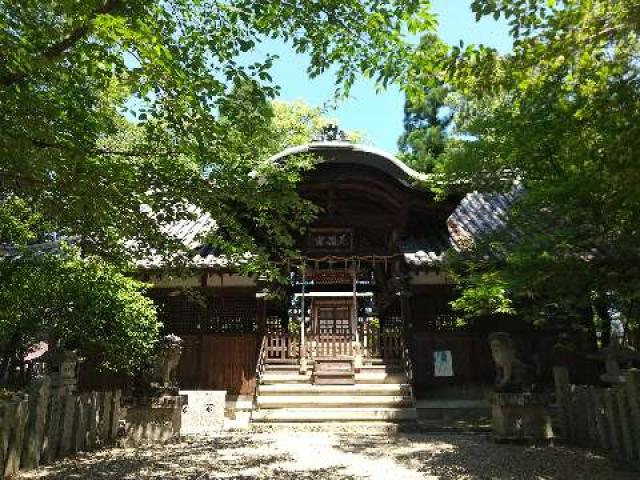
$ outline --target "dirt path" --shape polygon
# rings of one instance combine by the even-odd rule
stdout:
[[[215,437],[191,439],[179,444],[137,449],[112,449],[69,459],[27,474],[22,474],[19,479],[76,480],[169,479],[199,480],[218,479],[342,480],[355,479],[394,480],[435,479],[565,480],[574,479],[605,480],[639,480],[640,474],[618,468],[610,461],[589,451],[562,447],[537,447],[493,444],[482,435],[433,434],[386,432],[361,426],[318,431],[297,431],[280,428],[274,431],[244,432],[227,432]]]

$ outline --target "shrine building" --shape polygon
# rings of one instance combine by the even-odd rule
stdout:
[[[161,306],[165,332],[178,335],[186,342],[177,376],[182,389],[221,390],[253,401],[254,420],[414,419],[416,401],[462,400],[482,403],[495,374],[487,341],[490,330],[510,330],[534,351],[540,348],[524,326],[500,325],[500,319],[481,319],[459,327],[449,304],[455,294],[455,286],[442,269],[447,249],[467,245],[476,235],[500,223],[500,212],[508,207],[506,196],[474,194],[437,201],[423,185],[421,175],[382,150],[337,139],[324,140],[285,150],[271,160],[282,162],[295,155],[313,153],[319,161],[298,185],[299,194],[319,206],[321,212],[298,243],[302,260],[281,265],[290,273],[288,286],[272,286],[261,281],[260,275],[242,274],[205,244],[194,249],[191,275],[176,278],[151,261],[141,264],[145,277],[155,285],[150,294]],[[192,222],[178,222],[166,232],[187,243],[214,223],[206,215]]]

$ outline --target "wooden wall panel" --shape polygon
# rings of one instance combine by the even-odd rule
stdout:
[[[178,371],[180,386],[184,389],[226,390],[231,394],[253,394],[255,387],[255,370],[259,343],[257,334],[204,334],[202,335],[182,335],[185,345]]]
[[[415,385],[418,391],[427,390],[439,385],[483,384],[490,383],[495,375],[489,348],[484,338],[467,331],[468,332],[413,332],[409,339],[409,346],[412,357]],[[434,377],[433,352],[439,350],[450,350],[452,354],[454,377]]]

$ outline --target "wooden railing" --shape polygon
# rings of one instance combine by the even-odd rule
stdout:
[[[394,331],[382,331],[367,324],[362,330],[361,337],[361,343],[363,346],[363,355],[367,358],[401,359],[403,348],[402,333]]]
[[[265,357],[266,361],[282,361],[299,358],[299,344],[300,340],[298,335],[285,332],[277,332],[273,333],[267,333],[264,338],[266,342],[265,347],[266,356]]]
[[[409,349],[403,337],[401,337],[401,359],[403,367],[409,383],[413,386],[414,384],[413,372],[414,372],[412,361]]]
[[[259,385],[261,377],[264,373],[266,361],[266,351],[267,341],[266,336],[263,336],[258,353],[255,376],[256,381],[256,385]]]
[[[353,336],[349,333],[345,334],[325,333],[318,333],[320,334],[310,335],[306,344],[308,353],[312,358],[325,357],[349,357],[354,355],[354,345]]]
[[[404,358],[405,348],[401,332],[391,331],[380,332],[376,329],[368,329],[361,333],[360,343],[362,347],[362,351],[365,358],[381,358],[393,360],[400,360]],[[345,357],[354,355],[354,336],[350,333],[319,333],[307,335],[305,339],[306,351],[310,358],[325,357]],[[300,337],[296,334],[292,334],[285,332],[274,332],[265,334],[261,348],[264,362],[277,362],[298,359],[300,355]]]

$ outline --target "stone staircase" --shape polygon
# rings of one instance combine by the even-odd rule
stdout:
[[[255,406],[252,416],[252,422],[331,422],[354,421],[409,421],[418,419],[412,389],[400,364],[374,359],[364,364],[360,371],[353,374],[349,382],[336,381],[334,385],[318,379],[323,378],[315,373],[316,365],[311,365],[311,372],[305,375],[300,374],[298,365],[294,363],[266,364],[258,386]]]

